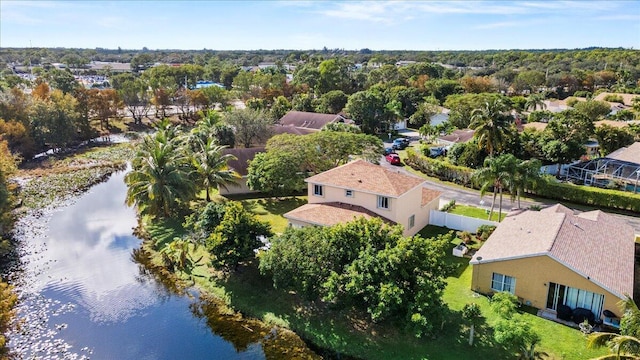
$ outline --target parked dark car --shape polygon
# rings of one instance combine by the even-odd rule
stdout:
[[[386,161],[393,165],[400,165],[401,161],[399,155],[394,153],[390,153],[385,156]]]
[[[429,150],[429,156],[434,158],[446,154],[446,151],[444,147],[431,147]]]
[[[386,147],[384,150],[384,154],[385,156],[392,153],[395,153],[395,149],[391,147]]]
[[[409,146],[410,142],[408,139],[402,138],[398,138],[393,141],[392,146],[393,149],[397,149],[402,150]]]

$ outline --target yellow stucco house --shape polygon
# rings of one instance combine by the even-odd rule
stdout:
[[[479,251],[473,257],[470,263],[473,267],[472,290],[485,294],[506,291],[513,293],[524,303],[543,310],[543,314],[555,316],[558,307],[584,308],[592,311],[596,318],[614,326],[616,319],[602,315],[605,310],[614,313],[619,320],[621,314],[617,303],[628,295],[633,297],[634,283],[634,260],[635,254],[634,229],[624,221],[599,210],[575,214],[573,210],[558,204],[539,211],[527,210],[511,214],[503,220]]]
[[[389,223],[403,225],[405,237],[414,235],[429,223],[430,210],[437,210],[441,192],[426,188],[424,181],[420,178],[388,170],[380,166],[361,160],[357,160],[305,179],[308,184],[308,203],[285,214],[284,217],[288,219],[290,226],[302,227],[311,225],[328,226],[351,221],[360,217],[379,217]]]

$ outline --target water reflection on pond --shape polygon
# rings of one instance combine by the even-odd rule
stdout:
[[[267,344],[269,331],[262,328],[236,345],[213,332],[237,330],[216,327],[206,315],[211,312],[210,303],[199,299],[195,291],[182,295],[174,295],[132,259],[132,250],[139,246],[140,240],[132,235],[132,229],[136,224],[135,212],[124,205],[125,186],[123,182],[124,173],[118,173],[106,182],[96,186],[70,206],[59,209],[50,214],[33,214],[20,219],[18,236],[26,243],[21,260],[23,271],[18,287],[22,300],[19,309],[19,317],[24,320],[21,329],[11,336],[10,347],[23,358],[158,359],[265,359],[263,343]],[[239,329],[248,328],[246,324],[238,322]]]

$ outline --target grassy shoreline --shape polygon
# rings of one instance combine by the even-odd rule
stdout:
[[[295,293],[274,289],[270,278],[259,273],[256,260],[242,264],[237,272],[221,273],[208,267],[208,254],[200,249],[191,256],[195,259],[203,258],[188,272],[178,271],[177,276],[217,298],[231,309],[271,325],[290,329],[319,349],[327,349],[343,358],[351,356],[364,359],[472,359],[479,358],[508,359],[514,356],[495,344],[492,337],[492,328],[498,317],[490,308],[488,299],[471,291],[470,287],[472,270],[467,259],[456,258],[449,254],[449,260],[459,268],[454,275],[448,278],[444,296],[452,314],[436,339],[417,339],[402,332],[398,323],[386,323],[376,324],[366,320],[366,315],[347,309],[337,310],[320,301],[312,302],[303,300]],[[571,359],[580,360],[604,355],[607,351],[586,349],[586,341],[581,332],[522,311],[524,315],[543,337],[538,349],[548,354],[549,359]],[[473,347],[467,346],[468,328],[458,314],[464,305],[471,302],[479,303],[486,321],[478,330],[478,337]],[[242,199],[244,205],[266,219],[275,219],[301,198],[283,200],[278,204],[270,203],[277,200],[259,199]],[[164,243],[183,233],[179,221],[162,223],[146,224],[153,243]],[[443,228],[430,227],[425,229],[424,235],[428,237],[448,230]]]

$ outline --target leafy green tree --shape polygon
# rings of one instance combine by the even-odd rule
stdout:
[[[516,296],[506,291],[495,293],[491,299],[491,309],[502,318],[509,319],[517,313],[518,301]]]
[[[271,232],[269,224],[261,222],[238,202],[230,202],[226,204],[224,216],[207,241],[207,245],[209,250],[214,257],[213,261],[214,265],[237,269],[239,263],[254,256],[254,250],[263,245],[258,236],[270,236]]]
[[[527,120],[528,123],[536,122],[540,122],[547,123],[551,120],[555,118],[554,113],[551,112],[546,110],[542,110],[540,111],[533,111],[528,115]]]
[[[419,104],[416,110],[409,118],[409,123],[420,127],[426,124],[430,124],[431,118],[435,115],[439,113],[440,109],[435,98],[427,98]]]
[[[298,111],[310,112],[314,112],[315,108],[313,98],[309,94],[305,93],[295,94],[292,99],[292,109]]]
[[[152,216],[167,217],[190,200],[195,197],[195,184],[190,180],[192,177],[189,157],[186,152],[182,150],[182,139],[178,136],[179,130],[164,122],[155,134],[145,136],[139,145],[135,157],[132,162],[132,171],[125,176],[125,181],[128,187],[126,201],[129,206],[136,205],[141,212]]]
[[[271,239],[271,246],[269,250],[260,254],[260,262],[259,267],[261,273],[271,275],[274,287],[278,289],[293,289],[307,299],[312,300],[317,298],[321,291],[321,284],[328,278],[335,259],[331,253],[331,243],[326,236],[327,231],[320,227],[306,227],[299,229],[288,227],[284,233]]]
[[[437,329],[444,305],[442,301],[442,293],[446,284],[444,277],[450,271],[444,256],[451,235],[434,239],[425,239],[419,236],[409,237],[402,237],[399,230],[382,230],[382,240],[386,245],[382,248],[373,245],[365,245],[356,258],[340,272],[332,272],[324,286],[327,292],[325,299],[340,302],[346,302],[366,309],[373,321],[379,321],[387,319],[405,319],[408,328],[418,337],[431,334]]]
[[[252,143],[259,141],[263,141],[269,138],[270,134],[270,126],[272,122],[264,112],[250,109],[237,109],[224,114],[224,121],[235,129],[235,139],[239,142],[246,148],[251,147]]]
[[[351,87],[351,67],[354,65],[344,58],[331,58],[320,63],[318,67],[319,75],[320,78],[317,87],[318,93],[323,94],[333,90],[341,90],[350,93]]]
[[[64,94],[73,93],[76,88],[80,85],[71,72],[67,70],[62,70],[53,68],[48,72],[47,77],[49,82],[53,88],[61,90]]]
[[[595,135],[598,141],[600,148],[600,152],[603,157],[616,150],[634,143],[634,136],[630,131],[624,128],[617,128],[606,125],[604,125],[595,129]]]
[[[388,119],[386,115],[386,102],[382,93],[376,91],[368,90],[358,92],[350,96],[345,109],[350,116],[361,128],[364,133],[369,134],[375,134],[388,129],[389,125]]]
[[[127,80],[122,83],[121,87],[117,91],[123,102],[133,119],[135,124],[141,124],[143,118],[147,116],[151,106],[151,95],[148,90],[148,84],[141,78],[133,80]]]
[[[321,96],[315,110],[320,113],[337,114],[343,110],[348,100],[348,96],[341,90],[333,90],[326,93]]]
[[[347,132],[357,134],[361,134],[362,132],[359,127],[351,124],[336,122],[332,123],[329,123],[322,127],[321,131],[326,131]]]
[[[434,79],[432,80],[428,80],[425,84],[425,88],[431,96],[435,97],[440,103],[444,103],[448,96],[456,94],[461,94],[464,90],[458,81],[454,80],[440,79]]]
[[[512,183],[517,163],[517,159],[511,154],[504,154],[497,157],[487,157],[484,162],[484,167],[475,171],[472,176],[474,181],[481,186],[481,197],[485,194],[488,189],[493,188],[493,196],[492,203],[488,218],[491,219],[494,210],[496,198],[498,194],[500,195],[499,218],[501,217],[502,211],[502,194],[504,189],[509,187],[509,184]]]
[[[230,186],[238,186],[238,180],[242,177],[228,167],[228,162],[237,158],[230,154],[223,154],[224,146],[217,145],[213,138],[209,138],[206,143],[200,142],[198,150],[192,154],[192,164],[195,170],[195,174],[199,184],[205,189],[207,202],[211,201],[210,191],[212,188],[217,190],[220,188],[226,189]]]
[[[298,155],[288,152],[269,152],[257,154],[251,162],[248,169],[247,184],[250,189],[259,191],[277,197],[289,195],[296,192],[302,191],[305,187],[304,179],[307,177],[307,173],[301,170],[302,159]]]
[[[545,73],[537,70],[529,70],[527,71],[523,71],[518,73],[514,80],[512,85],[516,91],[528,90],[531,92],[536,92],[540,86],[545,85]]]
[[[503,95],[492,93],[485,93],[481,94],[457,94],[449,95],[444,103],[443,107],[450,109],[449,120],[454,126],[461,129],[468,128],[471,122],[472,112],[476,109],[482,108],[487,103],[491,103],[498,99],[504,99]]]
[[[507,106],[503,101],[498,99],[485,103],[482,107],[472,111],[470,128],[475,129],[474,137],[478,138],[478,146],[484,148],[487,152],[491,156],[502,151],[510,135],[508,129],[511,124],[511,116],[506,114]]]
[[[521,358],[528,360],[533,360],[542,356],[536,351],[536,347],[539,343],[541,339],[539,334],[534,330],[530,323],[523,318],[522,315],[515,315],[508,319],[502,319],[497,322],[494,329],[494,337],[496,342],[512,350],[520,353]]]
[[[78,101],[70,94],[64,94],[59,90],[55,90],[45,99],[35,99],[30,109],[30,127],[34,141],[40,149],[47,148],[52,148],[58,150],[67,148],[70,143],[74,140],[78,130],[77,125],[80,115],[77,111]]]
[[[485,158],[487,158],[487,154],[485,150],[477,146],[477,139],[473,139],[466,143],[458,143],[452,146],[447,153],[447,158],[455,165],[468,167],[474,169],[476,169],[484,163]]]
[[[469,323],[470,330],[469,339],[469,345],[473,347],[474,336],[475,330],[475,326],[480,319],[481,319],[482,315],[480,307],[477,303],[467,303],[463,308],[461,313],[463,318]]]
[[[589,119],[592,121],[595,121],[611,112],[610,106],[607,102],[592,100],[578,102],[574,105],[574,109],[585,115]]]
[[[278,96],[274,101],[272,105],[270,110],[272,119],[277,121],[280,119],[288,112],[292,109],[292,104],[283,96]]]

